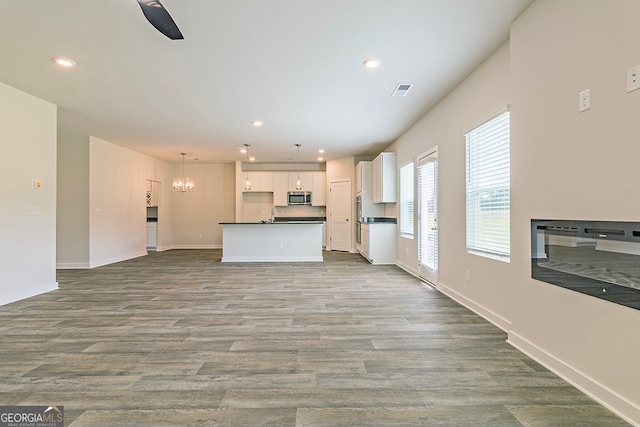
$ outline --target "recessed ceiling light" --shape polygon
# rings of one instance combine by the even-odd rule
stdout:
[[[322,153],[321,154],[325,152],[325,150],[324,149],[320,149],[319,148],[318,153]]]
[[[247,151],[247,149],[245,148],[241,148],[240,151],[240,153],[246,153]]]
[[[76,64],[73,60],[66,58],[60,57],[57,57],[53,58],[54,63],[55,62],[59,65],[66,67],[72,67],[76,65]]]
[[[363,63],[366,68],[372,69],[377,68],[380,64],[380,60],[376,58],[368,58],[370,59],[366,59]]]
[[[262,126],[263,122],[258,120],[254,120],[256,121],[252,121],[251,123],[254,127],[258,127]]]
[[[318,160],[319,161],[323,161],[324,160],[323,157],[318,157],[317,161]]]
[[[250,162],[251,161],[255,161],[255,157],[249,157]]]

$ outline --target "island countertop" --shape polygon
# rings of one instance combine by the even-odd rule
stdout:
[[[261,221],[259,222],[219,222],[223,229],[223,251],[222,262],[323,262],[322,245],[323,221],[295,221],[279,222]]]

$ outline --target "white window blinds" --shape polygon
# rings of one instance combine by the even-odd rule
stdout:
[[[403,236],[414,236],[414,164],[412,162],[405,165],[400,168],[400,210],[399,214],[400,226],[400,231]]]
[[[510,113],[507,111],[466,133],[466,238],[467,250],[481,255],[496,256],[503,259],[510,257]]]
[[[438,248],[437,189],[437,157],[433,156],[429,156],[423,161],[419,161],[418,166],[418,187],[420,204],[419,219],[419,264],[427,268],[432,271],[436,270],[438,263]]]

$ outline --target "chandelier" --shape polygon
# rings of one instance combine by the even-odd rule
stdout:
[[[182,177],[174,178],[173,181],[173,186],[174,190],[179,191],[183,193],[194,189],[194,184],[191,178],[185,177],[185,162],[184,164],[186,153],[181,153],[182,157]]]

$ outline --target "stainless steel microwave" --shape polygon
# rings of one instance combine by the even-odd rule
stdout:
[[[311,192],[297,191],[295,192],[288,192],[288,205],[311,205]]]

